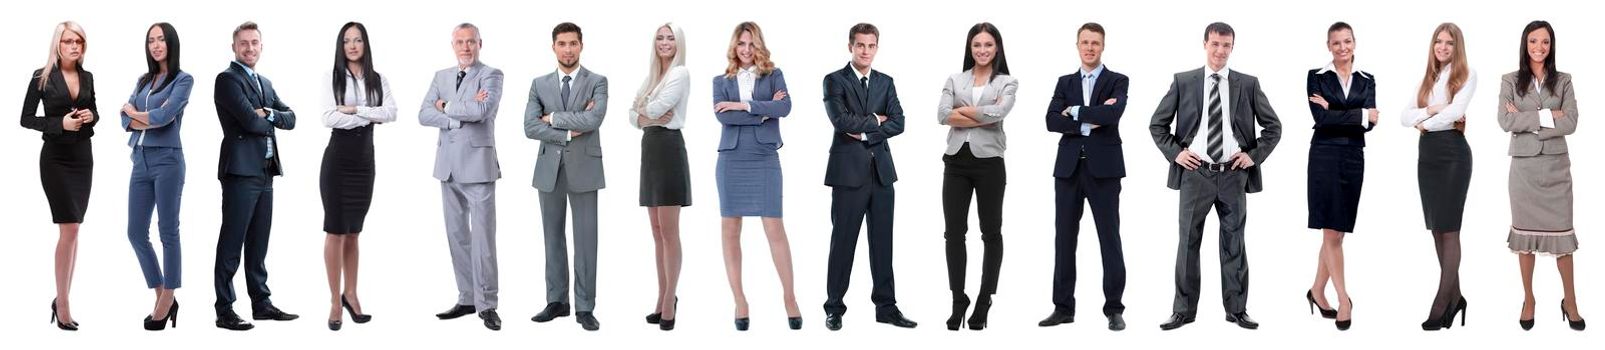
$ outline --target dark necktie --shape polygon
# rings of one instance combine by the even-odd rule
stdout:
[[[456,75],[456,84],[455,88],[460,89],[462,82],[466,75],[466,71],[459,71]]]
[[[1213,83],[1209,93],[1209,115],[1208,126],[1209,128],[1207,150],[1208,154],[1215,163],[1225,163],[1223,148],[1224,141],[1223,134],[1222,107],[1220,102],[1219,87],[1221,76],[1213,73],[1210,77]]]
[[[570,82],[573,78],[569,76],[565,76],[561,79],[563,84],[560,91],[560,97],[562,101],[562,105],[564,110],[568,110],[569,106],[568,105],[569,98],[571,95],[571,89]]]
[[[868,78],[866,77],[862,77],[860,78],[861,84],[866,90],[869,87],[868,82]]]

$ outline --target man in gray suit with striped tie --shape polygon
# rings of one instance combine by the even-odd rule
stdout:
[[[1246,216],[1246,193],[1258,192],[1262,189],[1260,167],[1277,144],[1281,130],[1279,121],[1255,77],[1228,69],[1226,65],[1235,43],[1235,33],[1228,24],[1216,22],[1206,28],[1204,46],[1207,56],[1207,67],[1176,74],[1168,92],[1160,102],[1150,124],[1150,132],[1157,146],[1171,164],[1167,187],[1180,191],[1179,238],[1175,275],[1176,286],[1172,316],[1159,327],[1163,330],[1175,329],[1194,321],[1199,300],[1200,280],[1199,252],[1206,216],[1213,206],[1219,219],[1222,293],[1227,321],[1247,329],[1256,329],[1259,325],[1246,314],[1248,270],[1244,239]],[[1261,128],[1259,137],[1253,137],[1256,122]]]
[[[419,111],[419,124],[439,129],[434,175],[441,183],[448,240],[459,295],[454,307],[435,316],[443,320],[456,318],[477,312],[486,327],[492,330],[501,330],[501,320],[496,312],[498,287],[496,250],[495,183],[501,176],[494,140],[495,119],[503,88],[503,73],[480,62],[478,58],[482,43],[478,28],[467,22],[454,28],[452,46],[459,64],[436,73]]]
[[[608,87],[606,77],[581,67],[579,61],[583,45],[582,30],[575,24],[566,22],[556,26],[552,33],[553,50],[560,66],[557,71],[535,79],[530,89],[524,120],[526,137],[541,141],[532,184],[539,192],[545,244],[547,306],[531,320],[544,323],[570,314],[569,294],[570,286],[568,242],[565,235],[565,220],[569,204],[573,206],[573,287],[575,319],[586,331],[599,330],[599,322],[594,318],[598,237],[598,191],[605,187],[599,128],[607,111]]]

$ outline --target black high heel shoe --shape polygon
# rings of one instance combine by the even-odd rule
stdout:
[[[1530,318],[1528,319],[1519,319],[1518,322],[1520,326],[1524,331],[1531,330],[1534,326],[1535,322],[1535,318]],[[1524,301],[1523,306],[1523,310],[1530,305]],[[1564,308],[1563,313],[1564,315]]]
[[[737,318],[734,322],[736,330],[741,331],[748,331],[750,324],[750,317],[743,317],[741,318]]]
[[[1308,290],[1306,296],[1311,314],[1315,314],[1315,310],[1319,309],[1320,315],[1324,318],[1335,319],[1338,313],[1336,309],[1329,309],[1319,308],[1318,304],[1313,295],[1313,290]]]
[[[50,321],[56,325],[60,330],[71,331],[78,331],[78,324],[75,322],[69,323],[65,323],[59,322],[58,311],[56,304],[56,300],[54,298],[51,303],[51,309],[52,313]]]
[[[1441,328],[1448,329],[1453,326],[1456,314],[1459,314],[1461,319],[1460,325],[1465,327],[1467,311],[1467,301],[1463,296],[1458,299],[1458,303],[1454,306],[1446,310],[1446,311],[1441,320]]]
[[[952,312],[950,317],[946,321],[947,330],[955,331],[959,330],[963,324],[964,316],[970,305],[971,301],[968,296],[962,293],[954,293],[954,298],[952,304]]]
[[[178,313],[179,305],[175,299],[173,303],[169,308],[168,313],[165,319],[154,319],[152,315],[148,315],[144,320],[143,328],[152,331],[158,331],[166,329],[169,322],[173,326],[171,327],[176,328],[176,318]]]
[[[1346,331],[1350,329],[1352,324],[1352,314],[1351,318],[1347,320],[1336,320],[1335,323],[1336,328],[1341,331]],[[1352,310],[1352,298],[1349,298],[1346,302]],[[1337,312],[1334,308],[1333,312],[1335,320]]]
[[[975,309],[968,322],[968,325],[971,330],[985,330],[987,323],[989,309],[992,304],[990,295],[985,295],[978,298]]]
[[[351,316],[354,322],[360,324],[371,321],[372,315],[368,314],[360,314],[354,311],[354,309],[351,304],[347,301],[343,293],[341,296],[341,302],[342,306]],[[338,330],[339,326],[331,324],[331,330]]]
[[[802,317],[788,317],[788,324],[790,329],[795,330],[800,330],[802,327]]]
[[[1581,331],[1585,330],[1586,326],[1586,320],[1582,319],[1578,319],[1577,321],[1571,321],[1570,315],[1564,307],[1565,300],[1563,299],[1561,304],[1561,308],[1564,318],[1568,324],[1570,328],[1577,331]]]
[[[328,326],[329,330],[334,331],[338,331],[342,328],[343,322],[340,320],[328,320]]]
[[[644,318],[648,324],[659,324],[661,320],[661,312],[654,312],[648,315]],[[675,300],[675,305],[677,309],[678,298],[676,295]]]

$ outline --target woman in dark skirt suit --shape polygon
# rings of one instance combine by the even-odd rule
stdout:
[[[328,328],[338,331],[342,325],[342,306],[356,323],[366,323],[372,316],[364,314],[357,293],[358,265],[358,239],[371,203],[375,179],[374,132],[376,125],[396,120],[397,108],[387,80],[374,70],[371,47],[365,27],[361,23],[349,22],[342,27],[337,38],[335,61],[330,75],[326,76],[330,89],[324,92],[324,124],[332,129],[330,140],[323,156],[319,182],[324,213],[324,230],[326,234],[324,255],[330,295]]]
[[[723,125],[716,171],[720,205],[723,249],[727,275],[735,302],[735,328],[745,331],[749,327],[748,306],[742,285],[740,233],[743,217],[760,216],[769,245],[772,259],[781,281],[784,303],[789,325],[792,330],[800,329],[802,321],[794,293],[791,254],[782,219],[782,176],[778,153],[782,145],[779,123],[791,111],[791,102],[782,73],[771,60],[761,29],[754,22],[742,22],[733,32],[727,52],[728,65],[725,74],[713,78],[713,101],[717,119]]]
[[[46,64],[30,76],[20,120],[21,126],[42,132],[43,145],[40,152],[39,173],[52,215],[53,222],[59,227],[54,269],[56,296],[51,305],[53,321],[60,330],[77,331],[78,324],[71,315],[69,297],[76,260],[78,233],[89,203],[93,163],[91,140],[94,125],[98,123],[93,75],[82,67],[87,45],[85,32],[78,24],[68,21],[56,25]],[[43,114],[38,114],[42,102]]]
[[[1461,222],[1472,170],[1472,154],[1464,135],[1466,110],[1475,92],[1477,77],[1468,67],[1463,33],[1454,23],[1442,23],[1433,33],[1424,77],[1414,98],[1401,115],[1401,124],[1420,131],[1418,169],[1418,180],[1425,222],[1433,237],[1440,269],[1439,285],[1427,319],[1422,324],[1423,330],[1437,330],[1451,327],[1455,315],[1466,311],[1467,303],[1461,292],[1458,272],[1462,254],[1460,239]]]
[[[1352,322],[1350,315],[1352,307],[1346,287],[1343,244],[1345,234],[1354,230],[1364,174],[1364,158],[1365,134],[1374,128],[1379,118],[1375,97],[1376,83],[1372,74],[1355,69],[1354,61],[1355,40],[1352,27],[1344,22],[1337,22],[1329,27],[1326,44],[1333,57],[1332,62],[1323,68],[1310,70],[1307,79],[1307,91],[1314,124],[1308,163],[1308,228],[1322,230],[1323,236],[1314,283],[1305,296],[1311,307],[1320,309],[1322,317],[1335,318],[1337,329],[1347,330]],[[1333,310],[1325,296],[1326,285],[1330,281],[1342,305]]]
[[[661,330],[673,330],[675,323],[676,307],[675,298],[681,267],[682,254],[679,230],[679,216],[681,207],[691,205],[689,165],[683,137],[680,130],[685,124],[685,109],[689,96],[689,74],[684,65],[685,38],[681,29],[673,24],[664,24],[655,31],[652,59],[648,77],[643,81],[630,110],[630,123],[642,131],[639,205],[646,207],[654,240],[658,289],[655,311],[645,318],[648,323],[658,324]]]
[[[1533,328],[1536,303],[1531,286],[1537,254],[1555,256],[1564,292],[1560,310],[1571,328],[1582,332],[1587,326],[1579,314],[1575,290],[1573,254],[1578,248],[1573,222],[1573,201],[1571,167],[1566,136],[1574,133],[1577,126],[1578,111],[1570,74],[1556,71],[1553,28],[1546,21],[1532,21],[1523,31],[1518,71],[1503,75],[1501,80],[1499,120],[1502,129],[1511,134],[1510,148],[1509,192],[1512,222],[1507,240],[1509,249],[1517,254],[1525,296],[1519,324],[1525,331]]]

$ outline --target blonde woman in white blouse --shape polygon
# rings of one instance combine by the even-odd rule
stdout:
[[[358,238],[371,203],[375,178],[375,148],[373,142],[374,125],[396,121],[397,109],[388,81],[373,69],[370,45],[365,27],[358,22],[348,22],[339,31],[335,62],[330,73],[323,82],[324,125],[332,129],[330,140],[323,156],[319,180],[321,198],[324,209],[324,230],[326,234],[324,255],[330,295],[328,328],[336,332],[342,325],[341,307],[345,308],[356,323],[367,323],[372,315],[363,314],[357,292]]]
[[[1418,170],[1418,180],[1426,226],[1433,236],[1441,273],[1438,290],[1426,321],[1422,323],[1423,330],[1436,330],[1451,327],[1454,316],[1466,309],[1466,301],[1461,294],[1458,272],[1461,258],[1460,229],[1472,168],[1472,154],[1464,136],[1466,111],[1475,91],[1477,81],[1475,73],[1469,70],[1461,30],[1454,23],[1442,23],[1434,32],[1424,77],[1412,103],[1401,115],[1401,125],[1420,130]]]
[[[654,243],[658,284],[657,305],[653,312],[646,317],[647,322],[658,324],[660,329],[666,331],[674,329],[676,309],[676,291],[681,268],[682,253],[679,232],[680,207],[692,205],[689,169],[684,139],[680,131],[685,123],[685,107],[688,100],[689,75],[684,65],[685,39],[679,26],[669,23],[658,27],[654,36],[649,74],[638,90],[628,119],[632,125],[643,130],[640,172],[640,205],[647,208]]]

